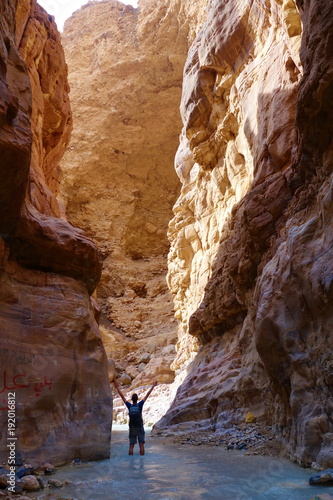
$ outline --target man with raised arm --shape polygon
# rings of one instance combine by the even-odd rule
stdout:
[[[133,393],[132,398],[132,403],[128,402],[119,387],[117,380],[114,380],[114,385],[123,401],[128,409],[129,413],[129,455],[133,455],[134,449],[134,445],[139,442],[140,451],[140,455],[145,455],[144,443],[145,445],[145,434],[143,422],[142,417],[142,409],[145,402],[151,393],[154,388],[157,384],[156,380],[143,399],[138,403],[138,395]]]

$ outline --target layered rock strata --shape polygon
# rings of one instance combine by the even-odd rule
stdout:
[[[63,175],[61,194],[69,220],[86,231],[97,243],[103,263],[102,278],[97,290],[97,296],[103,315],[101,329],[108,354],[116,363],[110,371],[111,380],[114,372],[130,385],[141,386],[156,378],[160,382],[171,382],[175,376],[169,365],[173,357],[160,352],[177,341],[177,324],[173,317],[172,299],[166,284],[168,241],[166,236],[168,223],[172,215],[172,207],[178,196],[180,185],[173,166],[182,125],[179,112],[183,68],[189,45],[204,17],[206,2],[140,1],[139,10],[112,0],[89,3],[74,14],[65,24],[63,40],[69,71],[74,128],[70,146],[61,164]],[[143,364],[139,361],[143,355],[149,355],[149,362]],[[163,363],[157,361],[162,355]]]
[[[184,126],[177,158],[177,172],[182,182],[182,190],[174,210],[175,215],[170,225],[169,284],[174,297],[176,315],[182,326],[174,369],[183,371],[186,377],[169,412],[159,423],[158,429],[221,428],[231,423],[244,421],[248,410],[261,422],[271,424],[293,458],[306,465],[314,461],[327,467],[330,461],[327,443],[332,432],[332,358],[329,348],[331,338],[332,212],[332,59],[333,6],[325,1],[262,0],[244,1],[230,2],[212,1],[206,23],[190,49],[185,69],[181,109]]]
[[[0,183],[1,218],[0,223],[0,299],[1,417],[0,436],[2,461],[9,458],[8,438],[12,438],[17,456],[36,462],[53,461],[56,465],[79,457],[87,459],[108,457],[109,453],[111,418],[111,400],[107,369],[107,361],[95,317],[96,312],[90,298],[100,277],[100,264],[95,246],[85,235],[62,218],[56,197],[59,183],[59,162],[68,143],[72,125],[68,96],[67,70],[58,32],[53,19],[33,0],[3,1],[0,7],[1,42],[0,47],[0,83],[1,87],[0,110],[0,148],[1,152]],[[14,413],[12,420],[16,425],[9,427],[9,412]]]

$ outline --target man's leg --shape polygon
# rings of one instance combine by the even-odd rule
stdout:
[[[133,432],[131,428],[129,431],[129,455],[133,455],[134,453],[134,447],[137,441],[137,437]]]
[[[144,427],[142,426],[138,435],[138,439],[140,450],[140,455],[144,455],[145,454],[145,450],[144,446],[145,442],[145,434]]]

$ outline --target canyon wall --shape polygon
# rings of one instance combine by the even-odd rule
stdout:
[[[167,227],[172,215],[172,208],[180,191],[180,183],[174,169],[174,159],[182,126],[179,110],[183,69],[189,46],[204,18],[206,1],[140,1],[139,10],[113,0],[106,0],[98,2],[90,2],[75,13],[66,23],[62,39],[68,64],[74,127],[70,146],[61,163],[63,174],[60,193],[68,219],[75,225],[83,229],[97,244],[103,264],[102,277],[96,293],[102,312],[101,329],[108,356],[116,362],[110,364],[110,378],[116,375],[133,388],[147,385],[155,379],[160,383],[172,382],[175,374],[169,367],[175,356],[174,344],[177,340],[177,323],[174,318],[172,298],[166,284],[168,242]]]
[[[60,464],[77,458],[96,459],[109,457],[112,404],[107,369],[107,360],[95,317],[97,312],[90,297],[100,277],[100,263],[95,245],[80,230],[75,228],[64,219],[56,199],[59,183],[59,162],[68,144],[72,126],[72,120],[68,97],[67,69],[61,44],[54,20],[33,0],[4,0],[0,7],[0,83],[1,87],[0,108],[0,148],[1,152],[0,183],[0,297],[1,417],[0,436],[2,461],[9,457],[8,438],[12,436],[17,458],[38,463],[45,461]],[[8,412],[15,406],[15,428],[9,435]]]
[[[183,187],[169,229],[170,243],[168,283],[173,294],[176,314],[181,326],[174,369],[185,378],[169,411],[156,426],[156,430],[172,432],[197,428],[219,429],[234,423],[244,422],[246,413],[251,412],[258,422],[271,424],[293,458],[305,465],[315,462],[322,467],[332,466],[332,373],[333,363],[330,345],[332,338],[331,284],[332,280],[332,194],[333,5],[323,0],[238,0],[227,2],[212,0],[203,30],[191,46],[185,67],[181,108],[184,127],[175,165]]]

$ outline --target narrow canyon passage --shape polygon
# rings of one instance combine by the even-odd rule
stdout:
[[[313,470],[333,470],[333,209],[333,1],[320,0],[140,0],[137,9],[116,0],[90,1],[70,17],[61,35],[52,16],[34,0],[0,0],[0,461],[3,466],[3,491],[19,479],[21,464],[31,464],[30,473],[59,466],[58,479],[71,481],[59,491],[31,494],[30,498],[80,500],[148,498],[161,500],[222,499],[310,500],[313,495],[333,489],[308,487]],[[159,383],[144,408],[144,418],[155,434],[147,439],[147,455],[128,457],[128,433],[113,425],[127,422],[127,410],[112,389],[115,378],[128,399],[137,391],[140,400],[155,380]],[[289,460],[226,450],[224,445],[208,447],[202,436],[211,432],[213,444],[225,432],[250,425],[267,430],[268,440],[276,439]],[[192,433],[198,446],[174,444]]]
[[[308,481],[313,471],[301,468],[286,459],[257,456],[248,456],[242,451],[228,451],[220,447],[196,447],[167,444],[160,438],[147,437],[146,456],[140,457],[136,448],[134,456],[128,456],[127,433],[124,426],[117,426],[113,431],[112,438],[111,459],[98,462],[90,462],[67,466],[58,470],[57,477],[63,481],[67,480],[73,482],[57,492],[53,490],[52,499],[72,498],[79,500],[133,500],[139,498],[150,500],[294,500],[310,500],[315,494],[328,493],[331,488],[309,486]]]

